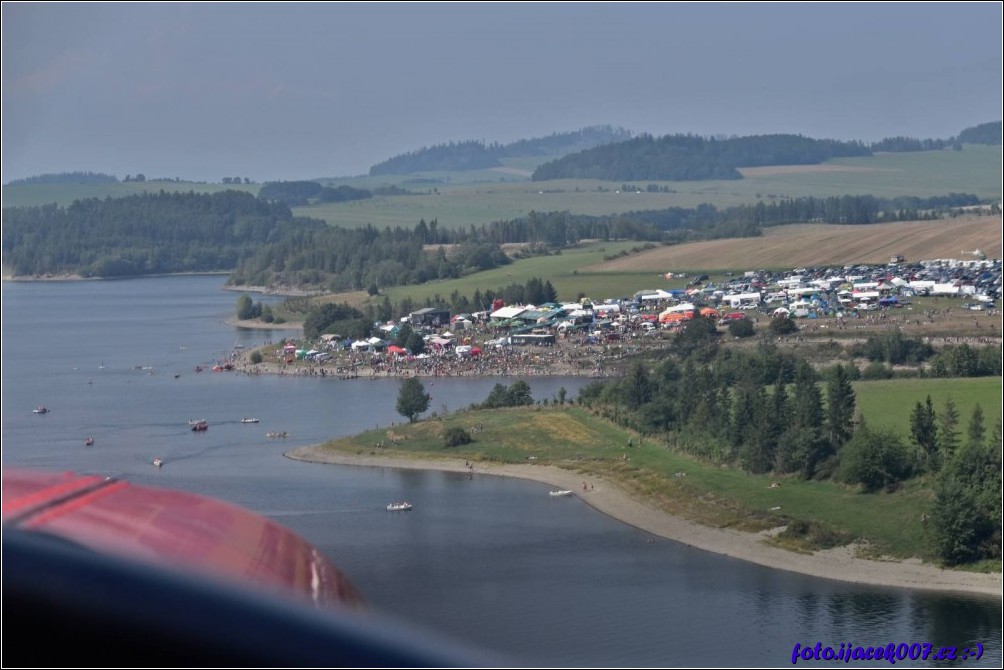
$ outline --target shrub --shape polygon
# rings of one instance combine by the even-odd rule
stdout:
[[[861,483],[866,491],[874,491],[907,478],[911,475],[911,454],[897,433],[886,430],[872,429],[865,425],[861,425],[847,444],[840,451],[840,468],[841,478],[848,483]]]
[[[752,322],[749,318],[744,318],[739,320],[733,321],[728,325],[728,331],[731,336],[738,338],[745,338],[753,336],[756,333]]]
[[[454,426],[447,429],[444,435],[444,443],[447,448],[459,446],[471,443],[472,439],[470,433],[466,430],[458,426]]]
[[[861,374],[861,377],[866,380],[872,380],[889,379],[893,377],[893,372],[892,368],[887,366],[880,362],[872,362],[865,367]]]
[[[787,335],[798,331],[798,327],[794,321],[788,317],[783,315],[775,317],[772,319],[769,327],[771,332],[776,335]]]
[[[263,362],[263,357],[260,351],[254,350],[250,355],[250,362],[253,364],[259,364]]]

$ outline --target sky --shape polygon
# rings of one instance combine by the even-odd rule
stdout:
[[[814,138],[871,142],[894,136],[946,139],[973,125],[1002,120],[1002,2],[906,3],[414,3],[52,3],[2,2],[2,127],[0,183],[41,174],[79,171],[213,182],[236,176],[257,182],[355,176],[394,156],[439,144],[472,140],[506,143],[607,124],[637,133],[717,135],[800,134]]]

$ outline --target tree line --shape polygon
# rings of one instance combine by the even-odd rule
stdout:
[[[737,168],[770,165],[792,165],[817,164],[832,158],[870,155],[871,151],[860,142],[842,142],[834,140],[815,140],[798,135],[782,134],[721,139],[679,134],[660,137],[645,134],[620,143],[603,145],[545,163],[534,171],[532,180],[576,179],[684,181],[719,179],[742,179]]]
[[[94,184],[117,183],[118,179],[113,175],[101,173],[78,171],[73,172],[49,173],[9,181],[8,185],[37,184]]]
[[[3,208],[2,251],[5,263],[15,275],[38,275],[60,273],[76,273],[86,277],[119,277],[169,273],[229,270],[261,248],[297,230],[315,230],[327,226],[323,221],[295,218],[284,204],[267,202],[247,193],[234,191],[206,194],[161,191],[157,193],[147,193],[118,198],[77,200],[65,209],[54,204],[35,207]]]
[[[324,203],[343,202],[373,198],[373,192],[366,189],[360,189],[344,185],[333,187],[327,187],[315,181],[283,181],[279,182],[268,182],[262,185],[258,193],[258,197],[267,201],[280,201],[290,207],[303,206],[314,203]]]
[[[929,198],[854,196],[785,199],[719,209],[711,205],[595,216],[533,211],[523,217],[446,230],[435,221],[420,220],[413,229],[367,227],[349,230],[310,218],[292,216],[290,205],[322,197],[367,197],[348,187],[327,188],[315,182],[278,182],[262,186],[262,197],[239,191],[202,194],[163,191],[116,198],[78,200],[65,209],[54,205],[3,209],[3,258],[16,276],[73,273],[88,277],[118,277],[194,271],[233,271],[230,284],[310,286],[331,291],[369,289],[453,278],[511,263],[500,244],[524,243],[520,256],[552,254],[583,239],[632,240],[659,243],[761,235],[764,227],[797,222],[862,223],[933,217],[953,208],[979,203],[974,195],[958,194]]]

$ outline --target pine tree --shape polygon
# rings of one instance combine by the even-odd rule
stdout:
[[[847,373],[843,365],[837,364],[827,387],[827,430],[830,442],[834,450],[838,450],[853,436],[853,421],[855,406],[855,394]]]
[[[938,416],[938,429],[937,438],[940,463],[948,462],[957,450],[959,445],[958,427],[959,421],[959,413],[952,399],[947,398],[944,407]]]
[[[968,446],[979,446],[983,445],[986,435],[986,429],[984,423],[984,414],[981,407],[978,403],[973,410],[967,432],[968,440]]]
[[[642,405],[651,400],[652,396],[652,384],[642,363],[636,362],[629,371],[624,381],[624,397],[625,403],[628,409],[633,411],[638,409]]]
[[[829,442],[824,438],[823,429],[825,424],[822,397],[816,378],[815,370],[806,362],[800,361],[797,367],[791,402],[792,409],[789,431],[799,436],[797,441],[786,440],[792,447],[789,457],[791,467],[797,463],[804,477],[811,477],[815,472],[816,466],[832,453]]]
[[[918,400],[911,415],[910,422],[911,437],[919,449],[919,454],[924,470],[933,471],[938,470],[937,455],[937,437],[936,414],[929,394],[923,406]]]

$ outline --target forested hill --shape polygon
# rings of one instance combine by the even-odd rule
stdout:
[[[67,208],[50,205],[39,207],[7,208],[3,210],[2,250],[4,269],[16,276],[55,274],[79,274],[86,277],[116,277],[168,273],[231,270],[262,247],[284,237],[293,229],[326,228],[325,222],[294,218],[286,204],[262,201],[246,192],[228,191],[212,194],[170,193],[162,192],[115,199],[79,199]]]
[[[477,141],[454,142],[427,147],[394,157],[371,167],[369,176],[441,171],[466,171],[501,167],[503,157],[558,157],[612,142],[619,142],[631,137],[631,133],[623,129],[606,126],[593,126],[572,132],[556,133],[546,137],[518,141],[507,145]]]
[[[501,152],[503,156],[510,157],[530,156],[537,157],[560,157],[568,154],[585,150],[605,144],[627,141],[632,137],[632,133],[625,129],[608,125],[586,127],[578,131],[561,133],[555,133],[546,137],[517,141],[503,146]]]
[[[832,158],[871,155],[871,150],[862,143],[810,139],[800,135],[782,134],[720,139],[678,134],[659,137],[644,135],[624,142],[604,145],[566,156],[539,166],[532,176],[535,181],[558,179],[653,180],[685,181],[715,179],[742,179],[737,168],[773,165],[804,165],[821,163]]]
[[[1001,120],[982,124],[963,130],[958,137],[958,141],[962,143],[994,145],[1001,145],[1004,140],[1004,132],[1002,132],[1004,125]]]

